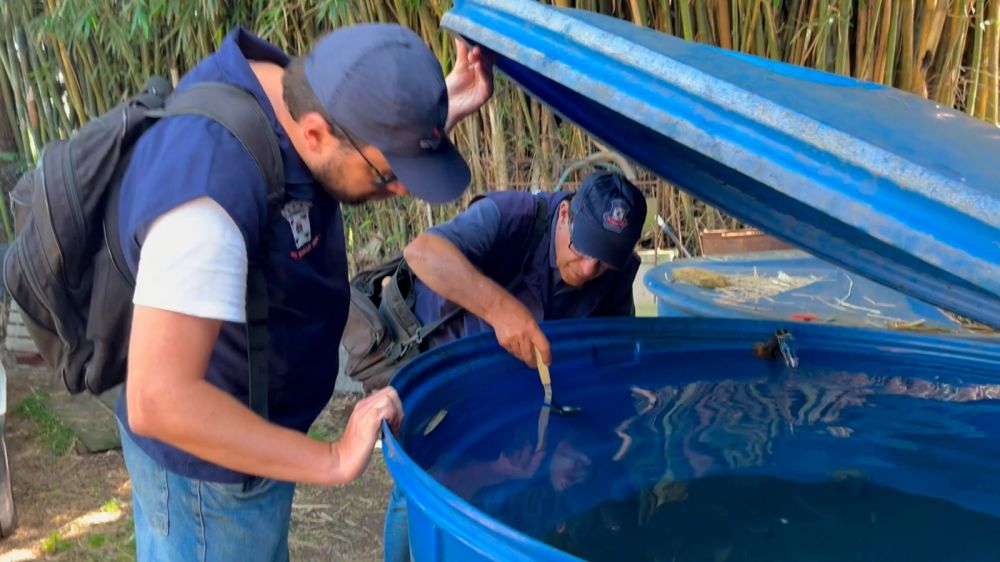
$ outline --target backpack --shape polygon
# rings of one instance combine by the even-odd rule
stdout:
[[[70,393],[101,393],[125,381],[135,281],[126,265],[118,234],[118,208],[120,184],[137,139],[161,117],[194,113],[213,119],[228,129],[252,156],[266,181],[269,217],[273,215],[285,196],[280,148],[266,115],[253,95],[235,86],[218,83],[200,83],[172,96],[170,83],[161,78],[151,78],[140,93],[83,126],[69,139],[50,142],[44,148],[37,167],[20,178],[12,194],[12,206],[21,227],[4,260],[3,272],[6,289],[22,310],[26,327],[46,363],[61,377]],[[259,415],[267,416],[267,289],[263,271],[268,248],[264,239],[259,253],[249,257],[247,296],[247,330],[250,371],[250,405]]]
[[[350,281],[350,308],[347,322],[341,342],[347,356],[345,374],[362,384],[366,393],[386,387],[394,373],[423,351],[422,345],[427,338],[464,310],[458,306],[425,327],[412,311],[416,296],[413,290],[416,278],[400,254],[385,262],[357,274]],[[549,225],[547,199],[537,196],[535,221],[528,246],[530,255],[536,249]]]

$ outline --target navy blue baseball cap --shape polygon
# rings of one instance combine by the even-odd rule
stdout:
[[[331,118],[352,136],[379,149],[386,158],[393,172],[412,194],[431,203],[444,203],[459,197],[470,183],[471,175],[468,165],[444,133],[448,111],[448,98],[442,68],[428,46],[412,31],[397,25],[383,24],[360,24],[338,29],[319,39],[304,62],[305,75],[320,102]]]
[[[595,172],[585,177],[570,203],[573,219],[571,241],[576,250],[605,263],[616,270],[624,270],[641,235],[647,211],[645,198],[638,188],[619,173],[605,172]]]

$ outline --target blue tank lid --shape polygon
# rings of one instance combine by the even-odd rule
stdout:
[[[956,111],[891,88],[686,41],[600,14],[557,8],[526,0],[458,0],[441,25],[497,53],[497,67],[532,95],[609,146],[712,205],[831,262],[936,305],[995,327],[1000,327],[1000,174],[994,160],[1000,152],[1000,130]]]

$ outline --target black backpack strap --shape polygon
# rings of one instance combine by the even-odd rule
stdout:
[[[532,233],[528,245],[528,254],[533,253],[541,241],[549,226],[548,201],[546,197],[542,195],[535,195],[536,201],[536,215]]]
[[[220,83],[199,83],[179,92],[169,99],[164,111],[152,111],[147,114],[153,117],[194,114],[212,119],[230,131],[254,159],[267,184],[268,221],[280,210],[285,198],[283,168],[280,149],[270,121],[258,102],[250,93],[238,87]],[[257,256],[249,256],[246,304],[246,326],[249,373],[249,405],[254,412],[266,419],[268,415],[269,370],[268,293],[265,271],[268,258],[268,228],[262,232]]]
[[[269,212],[273,204],[278,209],[284,200],[284,178],[280,148],[269,119],[253,95],[239,87],[222,83],[198,83],[168,98],[165,110],[147,112],[150,117],[159,117],[190,114],[200,115],[216,121],[230,131],[254,159],[267,183]]]

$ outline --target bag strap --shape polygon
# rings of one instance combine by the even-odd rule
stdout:
[[[266,181],[268,220],[276,215],[285,200],[283,166],[279,144],[271,123],[259,103],[250,93],[236,86],[220,83],[200,83],[190,87],[168,99],[165,109],[149,111],[147,115],[154,118],[190,114],[200,115],[216,121],[224,127],[239,141],[254,160]],[[263,418],[268,419],[269,360],[268,305],[268,292],[265,268],[267,264],[269,245],[268,228],[264,228],[256,256],[249,256],[246,304],[246,329],[249,372],[249,407]]]
[[[535,251],[547,231],[549,226],[548,201],[544,196],[536,195],[536,210],[532,233],[527,246],[529,256]],[[460,307],[456,308],[433,322],[421,328],[407,342],[401,342],[405,345],[421,344],[425,338],[450,321],[465,310]],[[400,263],[400,268],[405,267],[405,260]]]
[[[537,248],[549,226],[548,199],[541,195],[535,195],[536,201],[536,213],[534,226],[528,246],[529,254],[533,253]]]

